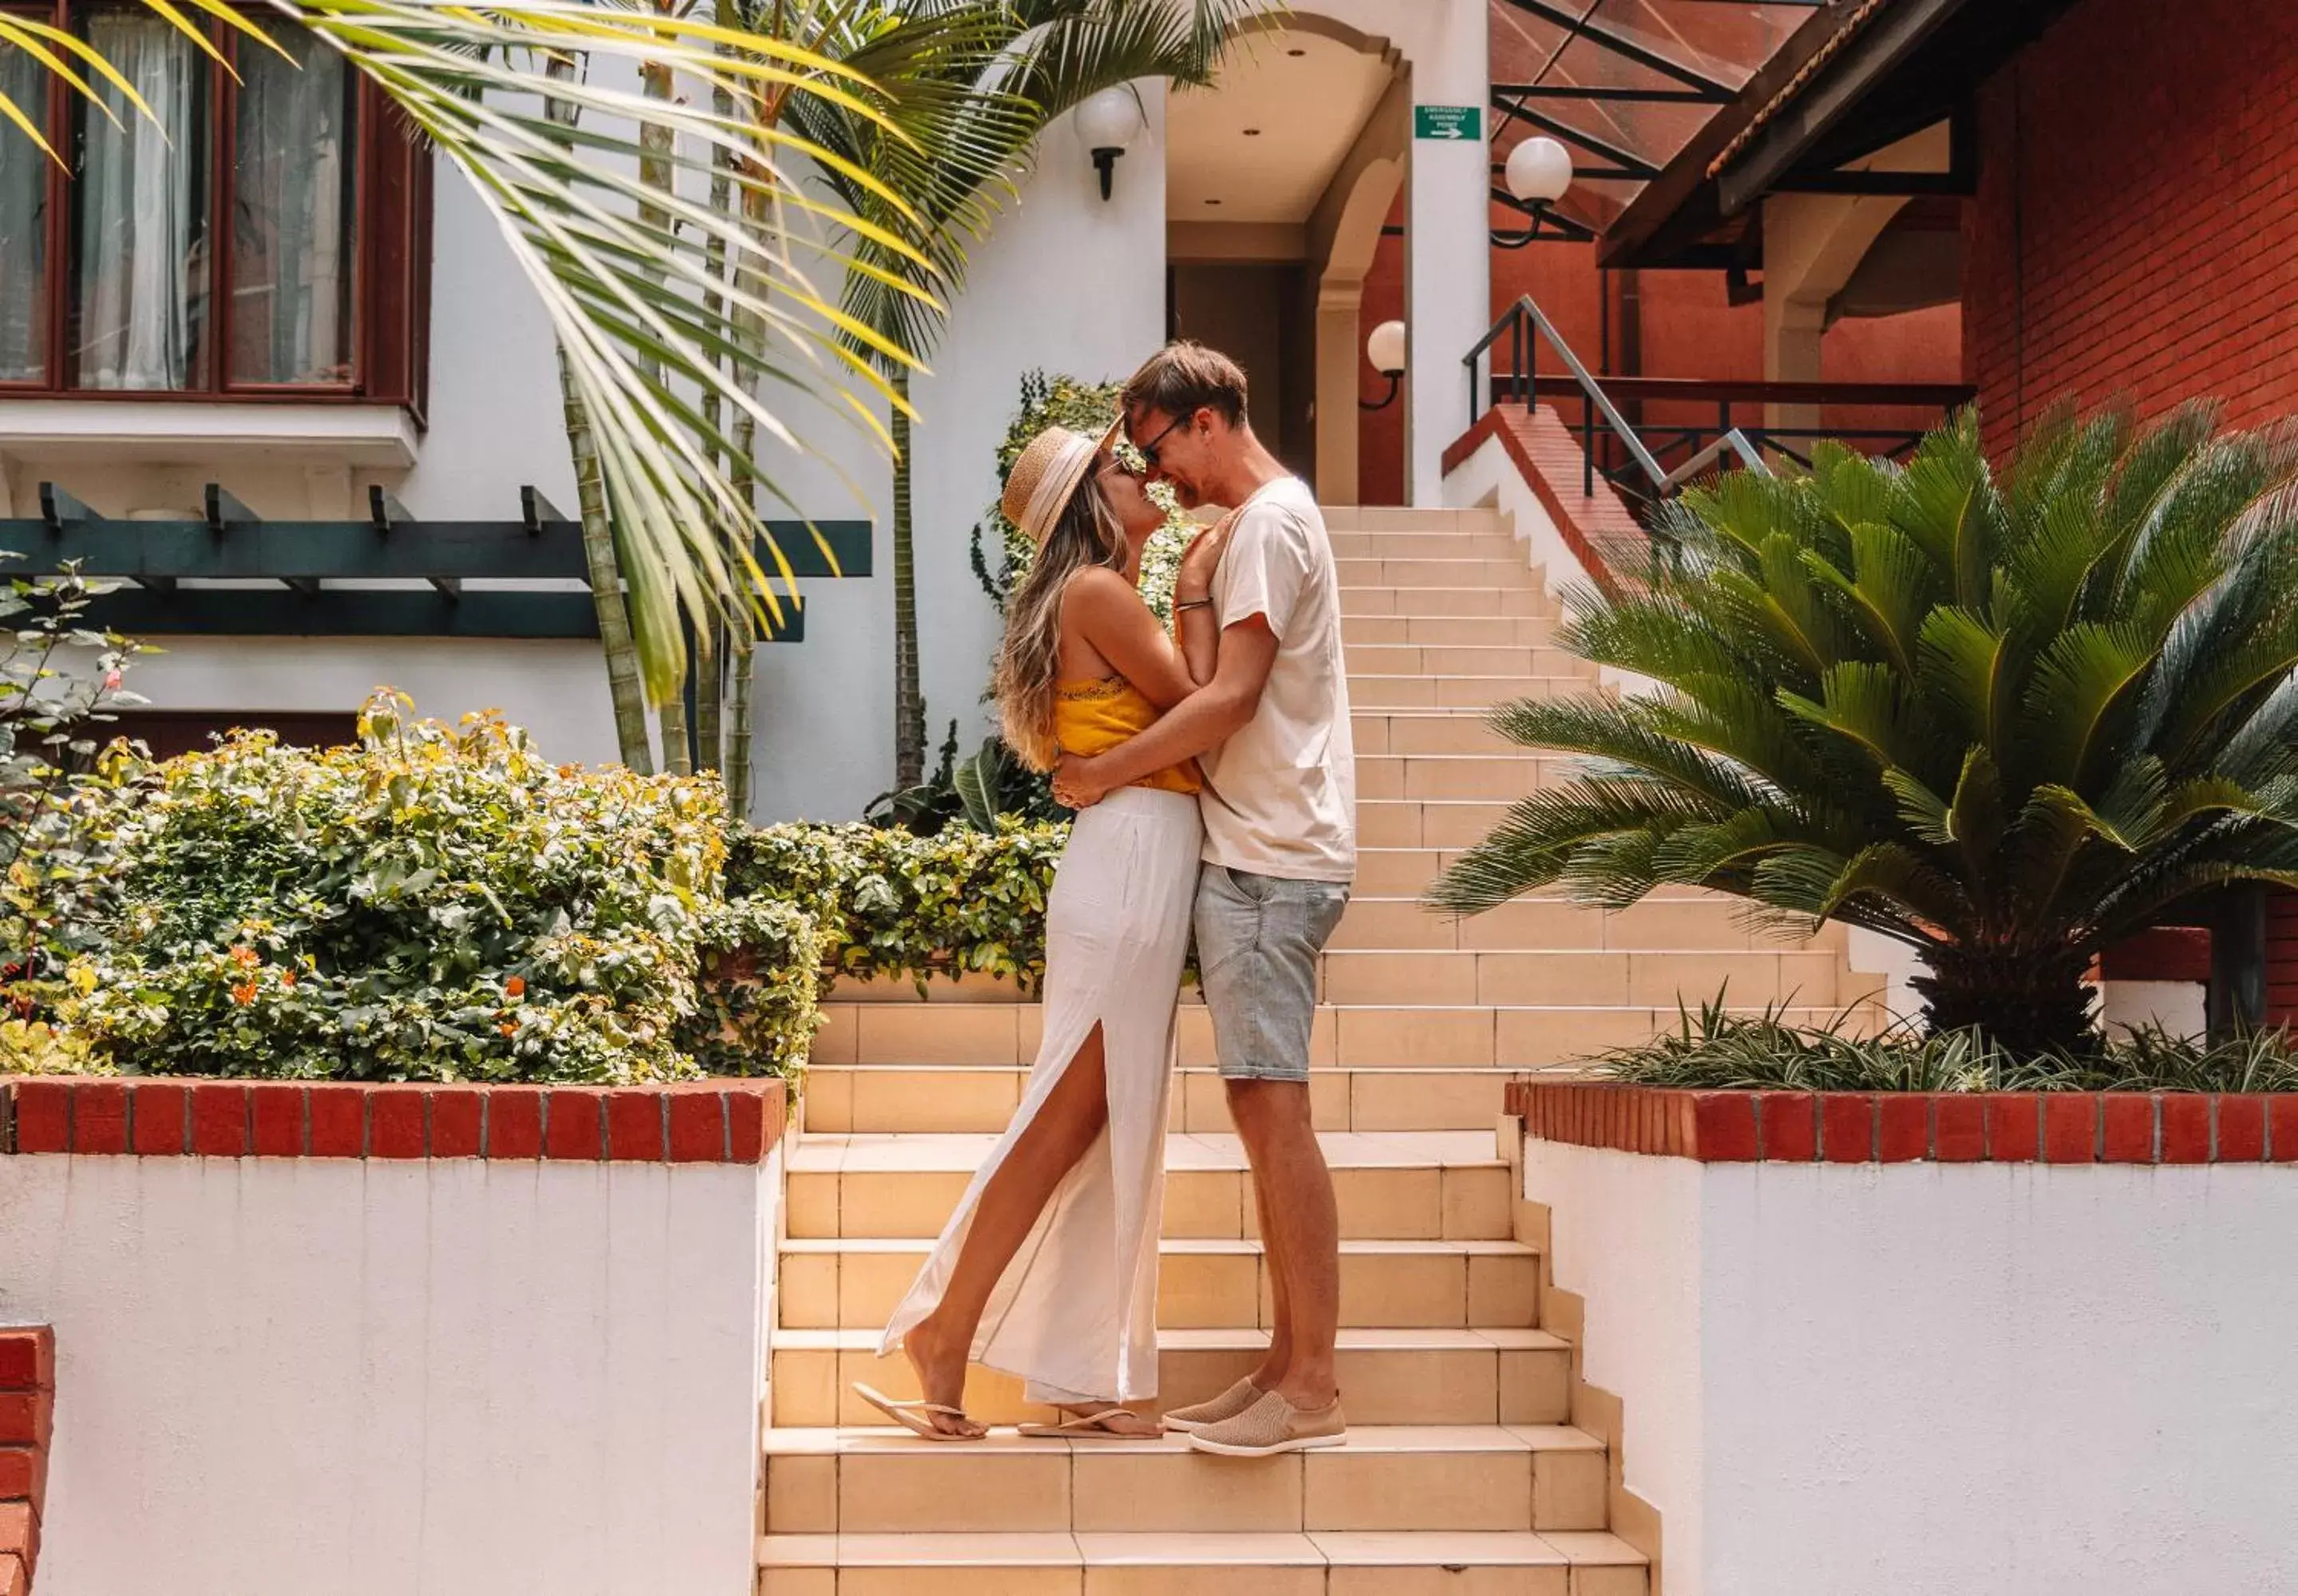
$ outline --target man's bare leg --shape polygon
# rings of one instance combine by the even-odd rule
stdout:
[[[1094,1144],[1107,1121],[1104,1038],[1097,1024],[996,1172],[985,1186],[943,1296],[932,1312],[905,1333],[902,1344],[926,1401],[962,1408],[966,1366],[973,1336],[993,1290],[1063,1177]],[[978,1422],[930,1414],[935,1427],[948,1434],[978,1437],[987,1430]]]
[[[1282,1271],[1284,1321],[1288,1338],[1286,1362],[1276,1388],[1294,1409],[1314,1411],[1331,1406],[1337,1394],[1335,1358],[1338,1313],[1338,1220],[1332,1180],[1313,1129],[1306,1082],[1236,1079],[1228,1083],[1230,1108],[1255,1174],[1265,1237],[1271,1246],[1272,1266]]]
[[[1271,1287],[1273,1313],[1269,1347],[1261,1364],[1250,1378],[1254,1386],[1262,1391],[1278,1389],[1289,1367],[1291,1353],[1290,1293],[1277,1236],[1272,1232],[1269,1219],[1271,1202],[1259,1166],[1252,1167],[1253,1197],[1259,1222],[1258,1228]]]

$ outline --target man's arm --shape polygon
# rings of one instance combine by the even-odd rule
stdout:
[[[1213,679],[1142,733],[1095,759],[1063,758],[1054,778],[1055,797],[1070,808],[1085,808],[1116,789],[1214,748],[1251,721],[1257,710],[1277,651],[1278,640],[1264,615],[1256,613],[1221,630]]]
[[[1211,588],[1229,536],[1229,522],[1197,534],[1186,550],[1178,572],[1174,594],[1176,631],[1185,668],[1196,687],[1211,684],[1217,672],[1219,630],[1211,596]]]

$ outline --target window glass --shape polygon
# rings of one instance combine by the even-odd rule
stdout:
[[[72,292],[70,312],[70,381],[80,388],[168,391],[208,385],[210,243],[209,231],[210,57],[166,19],[147,12],[96,11],[85,17],[85,37],[136,89],[153,114],[144,116],[116,86],[98,77],[89,78],[109,116],[81,103],[75,112]]]
[[[45,375],[48,300],[45,291],[45,238],[49,161],[19,128],[0,126],[0,382],[38,382]],[[36,124],[45,126],[48,103],[48,75],[40,62],[21,49],[0,43],[0,95]]]
[[[236,97],[227,376],[235,383],[318,384],[350,383],[354,333],[352,289],[355,210],[352,78],[339,55],[312,36],[265,18],[266,29],[294,60],[243,40],[236,53],[243,83]]]

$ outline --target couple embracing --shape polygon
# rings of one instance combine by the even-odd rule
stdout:
[[[1120,419],[1099,440],[1054,427],[1032,440],[1010,474],[1003,507],[1038,546],[1035,564],[1011,600],[995,686],[1006,739],[1079,812],[1049,899],[1043,1041],[1013,1121],[978,1172],[886,1331],[879,1352],[905,1353],[923,1400],[900,1403],[863,1385],[856,1393],[922,1436],[963,1442],[988,1433],[963,1410],[969,1362],[1021,1376],[1029,1401],[1057,1409],[1060,1420],[1024,1430],[1084,1440],[1184,1431],[1201,1451],[1246,1457],[1341,1444],[1345,1429],[1335,1372],[1339,1231],[1332,1182],[1312,1128],[1308,1079],[1318,958],[1344,909],[1355,868],[1354,778],[1335,565],[1313,494],[1258,442],[1246,419],[1244,374],[1226,356],[1178,342],[1154,355],[1124,387]],[[1192,929],[1228,1106],[1249,1162],[1274,1295],[1275,1330],[1258,1368],[1212,1399],[1154,1416],[1140,1411],[1156,1397],[1158,1255],[1176,998]],[[1185,505],[1229,507],[1184,554],[1169,637],[1137,591],[1144,548],[1163,519],[1145,489],[1169,481]],[[1120,432],[1133,442],[1146,474],[1130,473],[1115,452]]]

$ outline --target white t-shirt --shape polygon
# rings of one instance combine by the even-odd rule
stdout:
[[[1323,517],[1307,484],[1289,474],[1268,483],[1243,504],[1210,588],[1215,617],[1223,629],[1261,613],[1279,643],[1254,719],[1220,746],[1199,759],[1207,783],[1201,797],[1205,830],[1204,860],[1244,871],[1276,877],[1349,883],[1356,868],[1354,763],[1336,570]]]

